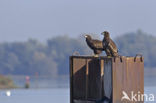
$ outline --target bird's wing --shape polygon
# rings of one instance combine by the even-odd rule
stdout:
[[[102,49],[103,47],[102,41],[98,40],[92,40],[92,42],[93,46],[97,49]]]
[[[116,45],[113,41],[113,40],[110,39],[110,41],[108,45],[110,49],[114,52],[118,52],[117,46]]]

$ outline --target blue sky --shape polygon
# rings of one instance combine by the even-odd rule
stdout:
[[[134,32],[139,29],[141,29],[145,32],[151,34],[156,35],[156,0],[0,0],[0,42],[7,41],[21,41],[26,40],[29,38],[34,38],[44,42],[48,38],[50,38],[59,35],[64,35],[66,34],[72,37],[76,37],[83,33],[92,33],[99,34],[105,30],[109,31],[113,37],[129,32]]]

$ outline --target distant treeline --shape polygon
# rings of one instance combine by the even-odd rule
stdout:
[[[0,74],[24,75],[36,75],[34,74],[43,75],[50,75],[53,77],[60,75],[65,75],[69,73],[69,57],[74,51],[78,51],[81,55],[90,54],[92,52],[87,46],[84,39],[80,38],[71,38],[67,36],[60,36],[49,39],[46,43],[42,43],[36,40],[31,39],[25,42],[0,43]],[[134,56],[138,53],[142,53],[145,58],[145,67],[149,68],[153,68],[156,67],[156,37],[152,36],[140,31],[129,33],[119,36],[114,39],[119,49],[119,54],[127,56]]]

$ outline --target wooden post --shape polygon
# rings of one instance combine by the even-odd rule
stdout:
[[[102,56],[98,57],[88,56],[71,56],[70,59],[70,103],[121,103],[126,102],[137,103],[136,101],[132,101],[122,100],[121,99],[123,96],[123,91],[127,93],[127,95],[131,95],[131,91],[142,94],[144,93],[144,65],[143,58],[141,57],[126,57],[118,58],[120,57],[114,58],[110,58]],[[139,101],[139,103],[143,103],[143,101]]]
[[[68,58],[71,60],[69,60],[70,70],[70,103],[74,103],[73,100],[73,57]]]

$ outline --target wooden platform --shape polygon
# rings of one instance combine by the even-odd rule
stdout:
[[[73,103],[123,103],[123,101],[129,103],[129,102],[130,101],[125,100],[121,101],[122,96],[123,96],[122,92],[124,91],[125,92],[129,95],[131,95],[131,91],[138,93],[138,92],[143,93],[144,93],[144,61],[142,57],[132,57],[110,58],[102,56],[98,57],[88,56],[71,56],[70,59],[70,102]],[[135,102],[130,102],[131,103],[136,103],[138,102],[133,101]],[[138,103],[143,103],[144,102],[140,102]]]

